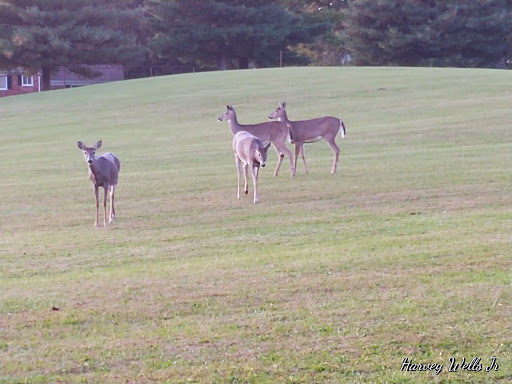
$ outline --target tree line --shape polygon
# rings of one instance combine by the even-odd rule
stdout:
[[[0,70],[22,69],[42,72],[43,89],[49,89],[50,74],[62,65],[79,74],[91,77],[97,75],[88,64],[122,64],[129,78],[181,72],[287,65],[386,65],[484,67],[509,67],[512,56],[512,0],[191,0],[0,0]]]

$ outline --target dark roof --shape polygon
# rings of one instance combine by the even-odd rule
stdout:
[[[114,81],[124,80],[124,71],[122,65],[91,65],[90,68],[96,71],[102,72],[100,76],[93,78],[87,78],[72,72],[67,67],[60,67],[58,72],[51,76],[51,86],[79,86],[96,84]]]
[[[39,73],[25,69],[19,68],[12,68],[14,69],[4,70],[0,70],[0,75],[4,76],[13,75],[22,75],[31,76],[36,75]]]

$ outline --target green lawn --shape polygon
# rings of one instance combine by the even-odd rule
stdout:
[[[1,248],[0,383],[509,383],[512,379],[511,289],[512,179],[512,71],[493,70],[410,68],[290,68],[189,74],[130,81],[0,99]],[[287,158],[278,177],[272,177],[277,155],[272,148],[259,182],[260,204],[252,204],[252,184],[248,195],[236,200],[236,169],[231,147],[232,136],[226,123],[216,121],[228,103],[235,105],[240,123],[265,122],[280,101],[286,101],[289,118],[295,120],[331,115],[344,119],[348,136],[336,139],[342,150],[337,174],[330,175],[333,153],[325,141],[305,146],[310,173],[305,175],[300,158],[295,179],[290,177]],[[90,145],[102,138],[102,151],[112,151],[121,159],[115,222],[108,228],[94,228],[94,194],[77,140]],[[421,364],[443,364],[441,373],[400,371],[405,357]],[[458,362],[481,358],[481,371],[448,372],[451,356]],[[484,372],[494,356],[500,369]]]

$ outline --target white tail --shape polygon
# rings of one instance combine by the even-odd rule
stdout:
[[[120,161],[115,155],[109,152],[105,153],[99,157],[96,157],[96,150],[101,147],[103,141],[99,140],[94,147],[87,147],[80,141],[78,141],[78,148],[83,151],[85,160],[87,162],[89,171],[89,176],[94,186],[96,203],[96,212],[95,227],[98,227],[99,215],[99,187],[104,187],[104,226],[107,227],[107,217],[106,204],[107,192],[110,192],[110,209],[109,224],[115,218],[114,197],[115,189],[118,183],[118,176],[120,169]]]
[[[231,130],[234,135],[241,131],[245,131],[257,137],[265,145],[272,143],[278,155],[278,162],[273,176],[277,176],[283,159],[284,155],[289,156],[292,178],[295,174],[295,168],[293,163],[292,154],[286,145],[286,141],[290,139],[290,133],[288,125],[282,122],[270,122],[248,125],[242,125],[238,123],[235,110],[232,106],[228,105],[225,113],[218,117],[218,121],[227,121]]]
[[[260,139],[246,131],[241,131],[236,133],[233,139],[233,149],[235,156],[235,161],[237,168],[237,178],[238,182],[237,187],[237,199],[240,199],[240,183],[242,167],[243,167],[245,184],[244,190],[245,194],[248,194],[248,169],[250,166],[253,181],[254,195],[254,203],[258,203],[258,189],[257,185],[258,179],[259,167],[265,167],[268,150],[270,146],[270,142],[265,147]]]
[[[289,121],[286,112],[286,103],[284,102],[279,104],[279,106],[269,117],[269,119],[276,119],[290,125],[291,140],[295,143],[295,167],[297,166],[297,162],[299,151],[303,160],[305,172],[308,173],[305,157],[304,144],[318,141],[322,139],[326,140],[334,152],[334,161],[331,169],[331,173],[336,172],[340,150],[336,143],[336,137],[339,131],[343,139],[345,136],[345,126],[342,120],[337,118],[328,116],[304,121]]]

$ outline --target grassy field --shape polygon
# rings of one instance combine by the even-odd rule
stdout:
[[[177,75],[0,99],[1,267],[0,383],[509,383],[512,379],[511,291],[512,177],[512,71],[455,69],[388,68],[291,68]],[[337,174],[330,175],[333,154],[326,142],[305,145],[310,173],[306,175],[299,161],[296,178],[291,178],[286,158],[278,178],[271,177],[277,158],[272,148],[260,178],[260,204],[252,205],[252,193],[236,200],[236,174],[228,125],[217,121],[226,104],[234,104],[241,124],[263,121],[284,100],[292,121],[332,114],[345,120],[347,138],[337,140],[342,150]],[[77,140],[90,145],[99,140],[122,160],[117,195],[117,220],[108,228],[94,228],[94,196]],[[441,373],[401,370],[405,357],[415,364],[443,364]],[[450,357],[458,363],[480,357],[480,362],[449,373]],[[495,356],[499,369],[485,370]]]

